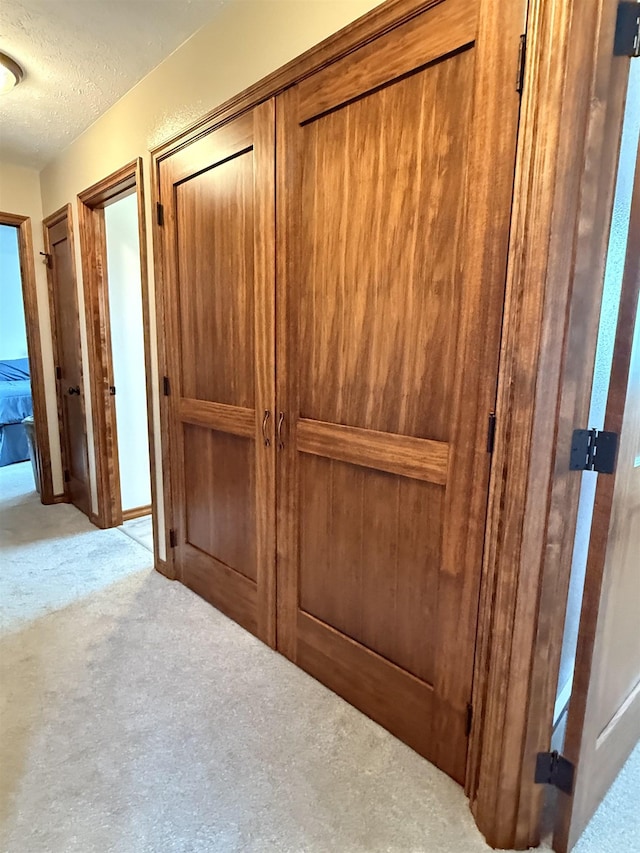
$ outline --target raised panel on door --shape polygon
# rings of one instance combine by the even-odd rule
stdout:
[[[166,313],[170,345],[172,514],[176,540],[174,555],[181,580],[236,621],[271,644],[275,636],[275,553],[273,428],[274,370],[273,334],[274,276],[274,114],[272,101],[211,133],[163,161],[160,166],[161,197],[164,208],[163,249],[167,299]]]
[[[516,64],[517,38],[507,45],[485,24],[485,5],[444,0],[420,16],[301,82],[278,100],[279,279],[278,300],[278,408],[285,415],[278,495],[278,648],[458,780],[463,782],[490,460],[487,450],[487,423],[495,398],[519,103],[512,76],[502,77],[508,58]],[[520,3],[504,7],[504,34],[516,33],[524,12]]]
[[[86,514],[91,514],[88,463],[88,454],[81,353],[77,288],[70,231],[69,219],[66,215],[51,226],[45,225],[46,244],[48,248],[50,293],[52,298],[52,328],[54,333],[59,415],[66,495],[71,502]]]

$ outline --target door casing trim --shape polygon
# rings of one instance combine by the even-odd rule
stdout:
[[[149,455],[151,487],[151,508],[155,555],[157,555],[157,487],[155,469],[155,439],[153,415],[149,281],[148,277],[146,223],[142,158],[137,158],[77,195],[89,366],[91,383],[92,418],[96,466],[98,501],[95,523],[104,528],[121,525],[127,513],[123,513],[121,504],[114,397],[107,393],[113,373],[109,316],[106,238],[104,219],[104,207],[135,192],[137,196],[138,230],[140,250],[140,267],[143,313],[143,327]]]
[[[30,377],[35,429],[38,448],[38,465],[40,473],[41,499],[42,504],[54,504],[55,500],[52,472],[48,417],[46,407],[44,369],[42,353],[41,336],[31,221],[30,217],[0,211],[0,224],[15,227],[18,232],[18,244],[23,303],[30,371]]]

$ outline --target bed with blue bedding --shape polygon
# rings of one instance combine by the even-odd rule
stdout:
[[[28,358],[0,361],[0,467],[29,459],[29,454],[25,428],[22,423],[23,419],[33,414],[29,366]]]

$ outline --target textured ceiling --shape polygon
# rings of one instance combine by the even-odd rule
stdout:
[[[24,68],[24,81],[8,94],[0,95],[0,160],[40,169],[192,34],[213,19],[226,0],[0,0],[0,50],[11,56]]]

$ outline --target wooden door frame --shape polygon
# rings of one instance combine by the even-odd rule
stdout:
[[[68,203],[43,219],[43,233],[47,270],[49,311],[52,345],[54,360],[58,365],[61,361],[60,356],[53,274],[50,259],[52,255],[52,247],[50,237],[50,229],[66,218],[67,222],[67,233],[74,283],[77,288],[77,275],[73,227],[72,208]],[[56,380],[56,396],[59,432],[61,438],[60,447],[63,470],[69,466],[66,457],[65,443],[63,439],[65,428],[60,383]],[[86,385],[81,361],[81,373],[83,380],[83,390],[82,401],[85,447],[88,455],[88,443],[86,425],[86,411],[84,407]],[[91,495],[89,461],[87,456],[86,463],[89,510],[91,507]],[[69,502],[68,487],[64,481],[64,501]],[[81,344],[78,358],[82,359]],[[80,317],[78,312],[78,324],[80,324]]]
[[[109,394],[113,373],[108,290],[107,251],[104,209],[107,205],[137,192],[137,205],[145,368],[152,520],[154,531],[154,549],[157,554],[156,490],[152,390],[149,292],[147,269],[147,252],[142,158],[137,158],[78,194],[78,209],[89,366],[98,503],[94,521],[101,528],[119,526],[128,518],[134,518],[143,512],[122,512],[118,459],[115,397]]]
[[[53,484],[48,422],[46,406],[45,385],[37,291],[33,248],[32,229],[30,217],[0,211],[0,224],[17,228],[19,259],[25,323],[30,372],[30,379],[37,446],[37,465],[40,477],[40,499],[42,504],[52,504],[56,502]]]
[[[476,822],[492,846],[523,849],[539,843],[543,789],[532,782],[536,753],[549,749],[579,494],[579,476],[567,470],[572,429],[586,424],[605,262],[629,59],[611,57],[618,0],[598,0],[586,9],[576,0],[529,0],[526,56],[516,168],[502,346],[498,379],[497,427],[494,447],[476,651],[472,726],[465,788]],[[439,0],[390,0],[227,102],[151,152],[153,200],[161,204],[159,168],[162,161],[185,145],[436,4]],[[162,334],[167,307],[162,276],[161,224],[153,228],[160,374],[168,371]],[[169,536],[171,512],[170,450],[166,399],[160,398],[168,576],[174,576]]]
[[[575,0],[530,0],[527,54],[498,399],[498,417],[487,532],[473,705],[474,719],[466,790],[478,825],[492,846],[523,849],[539,844],[545,787],[534,783],[536,753],[550,751],[551,737],[581,480],[580,472],[568,471],[573,429],[587,426],[601,300],[630,59],[612,56],[618,0],[601,0],[586,7]]]

